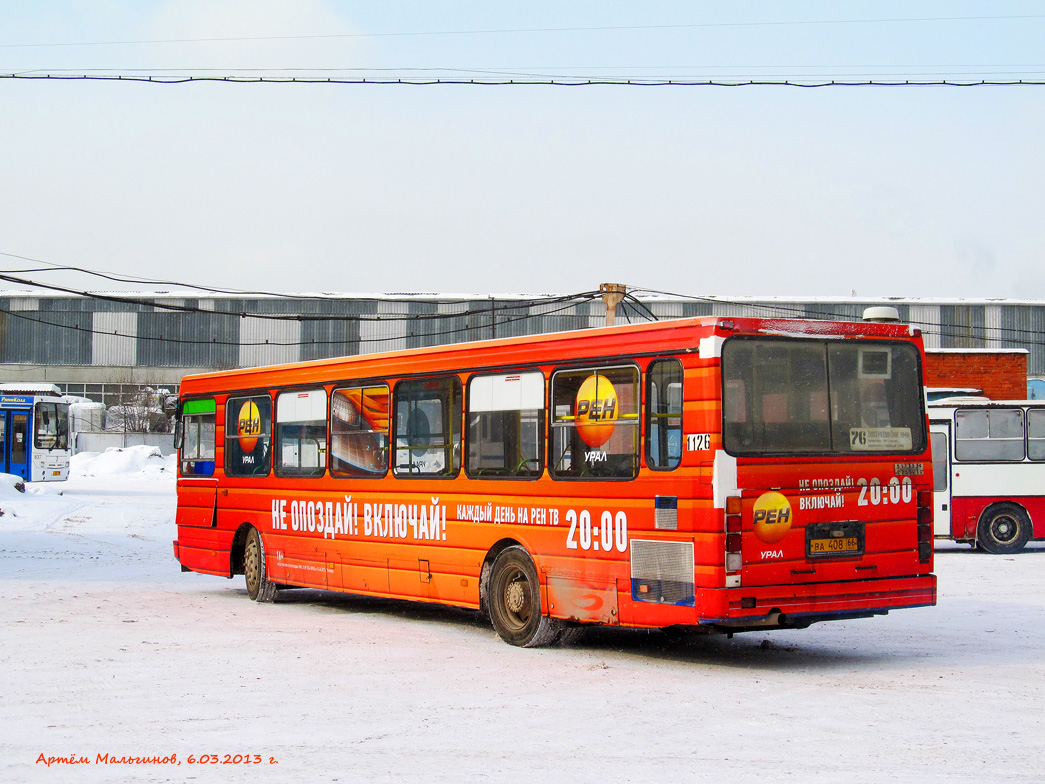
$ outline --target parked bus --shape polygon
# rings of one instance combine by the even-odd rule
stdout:
[[[63,481],[68,478],[70,458],[68,403],[63,401],[61,390],[56,385],[2,383],[0,387],[0,473],[7,473],[28,481]]]
[[[789,628],[934,604],[931,465],[922,382],[923,353],[919,331],[905,325],[710,317],[463,344],[190,376],[182,382],[177,433],[179,463],[176,556],[183,569],[229,577],[244,573],[249,597],[268,602],[284,587],[308,587],[481,609],[505,642],[525,647],[549,644],[587,623],[724,632]]]
[[[1032,539],[1045,537],[1045,401],[994,401],[978,397],[942,399],[928,404],[932,445],[935,497],[934,536],[969,543],[989,553],[1006,554],[1018,552]]]

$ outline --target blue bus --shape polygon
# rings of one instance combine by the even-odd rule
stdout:
[[[0,383],[0,472],[16,476],[26,481],[62,481],[68,478],[70,461],[69,404],[65,402],[59,387],[47,384],[24,384]]]

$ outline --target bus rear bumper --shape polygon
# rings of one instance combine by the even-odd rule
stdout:
[[[936,605],[937,596],[936,576],[931,574],[914,577],[888,578],[857,582],[820,583],[788,586],[765,586],[731,589],[724,593],[725,605],[720,612],[700,619],[700,623],[728,629],[777,627],[800,628],[821,621],[873,616],[894,610]]]

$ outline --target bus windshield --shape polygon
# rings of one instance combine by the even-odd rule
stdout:
[[[925,450],[925,423],[917,348],[909,344],[846,340],[805,340],[737,337],[725,342],[722,353],[724,448],[733,455],[802,454],[918,453]]]

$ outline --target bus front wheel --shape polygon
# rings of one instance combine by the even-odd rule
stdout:
[[[1031,521],[1024,510],[1016,504],[1004,503],[991,506],[982,515],[978,525],[977,543],[981,549],[991,554],[1012,554],[1022,550],[1031,537],[1032,531]]]
[[[273,602],[277,591],[277,586],[267,578],[263,541],[257,529],[251,528],[245,547],[243,562],[245,579],[248,596],[254,601],[263,602]]]
[[[504,641],[520,647],[544,647],[554,642],[561,630],[560,622],[543,615],[541,611],[540,587],[536,568],[526,551],[521,546],[511,546],[502,551],[494,560],[490,573],[487,593],[488,611],[493,627]]]

